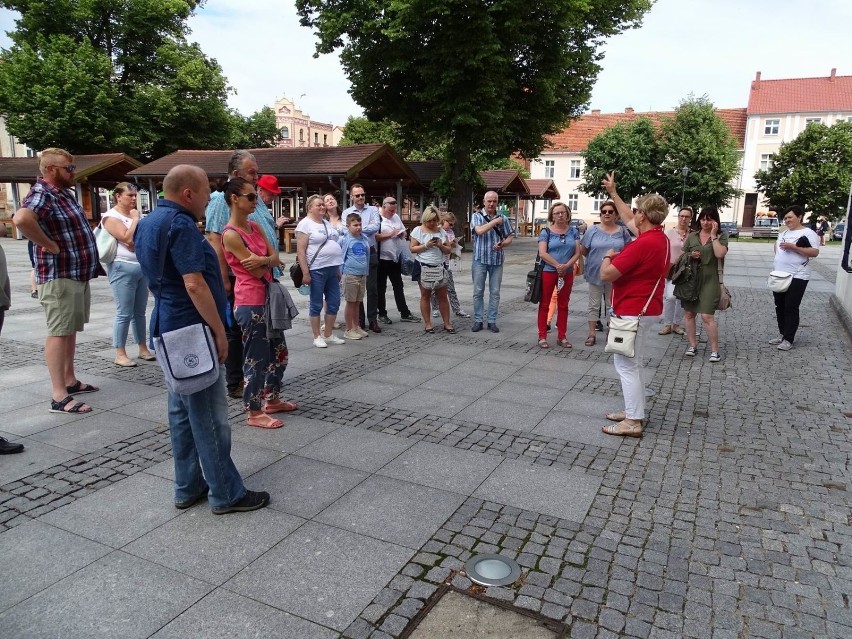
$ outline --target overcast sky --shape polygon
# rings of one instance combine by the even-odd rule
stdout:
[[[852,38],[848,37],[852,19],[852,2],[847,0],[658,0],[639,28],[617,36],[606,45],[602,68],[588,108],[606,112],[623,111],[628,105],[639,111],[672,109],[690,93],[707,96],[720,108],[746,107],[751,79],[759,69],[764,79],[825,76],[836,66],[838,75],[852,75]],[[336,56],[312,57],[316,41],[311,31],[299,25],[294,3],[286,0],[208,0],[190,21],[190,39],[199,42],[204,52],[218,60],[235,92],[228,102],[246,116],[286,94],[315,120],[343,124],[349,115],[361,115],[361,109],[349,98],[347,83]],[[14,14],[0,10],[0,25],[4,32],[13,28]],[[9,46],[8,37],[1,37],[0,46]]]

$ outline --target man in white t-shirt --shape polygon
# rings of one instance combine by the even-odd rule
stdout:
[[[377,304],[377,284],[378,256],[375,236],[379,228],[379,211],[375,206],[367,205],[365,189],[361,184],[355,183],[350,187],[350,199],[355,203],[341,213],[341,218],[345,221],[350,213],[357,213],[361,217],[362,233],[370,246],[370,268],[366,283],[366,316],[362,307],[360,314],[361,328],[366,328],[368,324],[371,331],[381,334],[381,329],[377,320],[378,309]]]
[[[420,322],[420,317],[413,315],[407,306],[399,261],[400,254],[406,241],[406,230],[401,220],[397,214],[397,200],[392,197],[386,197],[382,204],[379,232],[375,235],[379,248],[377,278],[377,304],[378,320],[390,325],[391,321],[387,316],[386,303],[385,298],[388,278],[391,280],[396,305],[403,322]]]

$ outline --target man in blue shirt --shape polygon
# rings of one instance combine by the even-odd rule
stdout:
[[[496,323],[500,298],[500,292],[504,259],[503,249],[512,243],[513,238],[511,226],[507,218],[497,213],[498,194],[490,190],[483,198],[483,210],[473,214],[471,223],[474,253],[471,267],[473,284],[474,320],[471,331],[477,332],[483,329],[484,294],[486,275],[489,281],[489,301],[487,319],[487,326],[493,333],[498,333],[499,329]]]
[[[135,248],[138,261],[155,297],[155,308],[151,318],[151,336],[203,322],[213,333],[219,362],[225,362],[228,350],[225,328],[227,300],[217,255],[195,225],[202,218],[210,198],[209,182],[205,172],[196,166],[178,165],[169,171],[163,182],[164,195],[153,212],[140,222],[134,235]],[[175,507],[185,510],[207,496],[215,515],[261,509],[269,503],[269,493],[246,490],[230,455],[231,436],[226,403],[224,372],[220,369],[219,379],[206,389],[185,396],[168,391],[168,411],[175,470]],[[160,244],[161,227],[169,223],[165,245]],[[161,274],[160,265],[162,251],[167,252]]]
[[[354,204],[343,211],[341,216],[344,221],[350,213],[356,213],[361,217],[362,233],[370,247],[370,265],[366,283],[366,293],[367,309],[366,317],[362,306],[359,313],[361,328],[366,328],[367,324],[374,333],[382,333],[377,320],[378,312],[377,278],[378,264],[378,254],[375,236],[380,228],[380,214],[377,207],[366,204],[366,197],[365,190],[361,184],[355,183],[350,187],[350,197]],[[388,325],[392,322],[384,316],[381,320]]]

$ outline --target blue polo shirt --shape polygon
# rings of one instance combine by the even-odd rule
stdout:
[[[203,321],[185,288],[183,276],[192,273],[201,273],[211,292],[223,324],[227,323],[226,316],[227,300],[224,289],[217,255],[197,226],[193,214],[171,200],[161,199],[154,210],[138,224],[134,237],[136,257],[155,297],[155,307],[151,317],[151,335],[156,337],[162,333],[198,323]],[[165,260],[162,283],[159,283],[159,270],[160,252],[164,247],[159,246],[160,231],[167,217],[177,211],[168,233],[168,254]],[[159,330],[153,330],[159,321]]]

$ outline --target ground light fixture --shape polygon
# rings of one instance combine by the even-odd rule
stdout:
[[[520,576],[520,567],[515,561],[508,557],[497,554],[474,555],[466,562],[465,567],[468,578],[475,583],[486,586],[504,586],[514,583]]]

